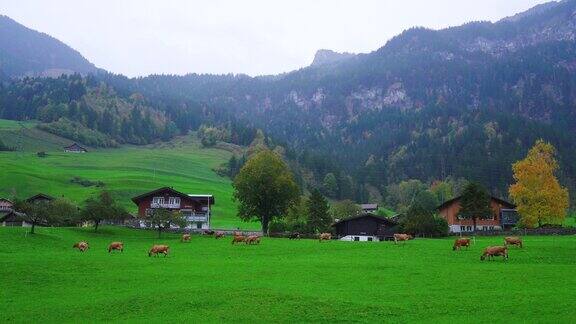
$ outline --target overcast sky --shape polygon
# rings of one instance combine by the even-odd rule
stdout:
[[[413,26],[422,26],[436,29],[478,20],[494,21],[548,1],[528,0],[349,0],[345,1],[333,0],[208,0],[204,1],[112,0],[2,0],[0,12],[33,29],[44,32],[66,43],[78,51],[97,66],[112,72],[133,76],[140,76],[156,73],[181,74],[192,73],[245,73],[251,75],[273,74],[293,70],[310,64],[317,49],[323,48],[357,53],[373,51],[384,45],[388,39]]]

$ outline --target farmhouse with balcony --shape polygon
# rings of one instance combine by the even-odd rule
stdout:
[[[482,230],[486,231],[495,230],[509,229],[516,225],[519,219],[519,217],[515,205],[502,199],[491,196],[490,205],[492,212],[492,217],[488,219],[477,219],[477,230]],[[448,223],[450,232],[454,233],[467,232],[473,231],[473,219],[465,219],[460,216],[460,203],[461,195],[445,202],[437,208],[440,216],[444,218]]]
[[[211,207],[215,202],[213,195],[203,194],[187,194],[177,191],[170,187],[164,187],[140,195],[131,199],[138,207],[138,215],[141,220],[139,226],[144,227],[149,226],[146,222],[146,216],[150,214],[154,209],[162,208],[174,211],[180,211],[185,217],[188,223],[187,228],[192,229],[210,229]]]
[[[381,241],[393,236],[397,223],[393,220],[368,213],[364,213],[357,216],[347,218],[338,221],[332,225],[335,229],[336,234],[342,241]]]

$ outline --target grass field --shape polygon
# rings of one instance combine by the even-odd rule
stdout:
[[[259,228],[257,223],[242,223],[236,216],[236,206],[232,199],[232,188],[230,179],[218,176],[212,169],[227,161],[233,153],[220,149],[203,149],[192,135],[177,138],[171,142],[144,146],[125,146],[113,149],[92,149],[86,154],[63,153],[61,148],[71,142],[34,128],[32,122],[25,123],[23,130],[17,122],[0,120],[0,136],[7,145],[21,147],[23,151],[11,152],[0,152],[0,197],[21,197],[25,198],[40,192],[57,197],[64,196],[78,204],[91,195],[103,189],[111,191],[123,205],[134,213],[137,207],[131,202],[130,197],[164,186],[171,186],[175,189],[186,193],[211,194],[215,196],[216,204],[213,209],[212,226],[218,228]],[[75,176],[92,181],[104,181],[105,187],[84,187],[71,181]],[[37,151],[46,151],[49,155],[43,159],[36,156]]]
[[[209,237],[194,236],[191,243],[179,243],[175,234],[157,240],[153,232],[106,227],[99,234],[80,228],[40,228],[38,234],[25,236],[23,228],[0,228],[0,322],[92,322],[96,321],[201,322],[231,321],[240,322],[330,322],[334,321],[385,322],[548,322],[565,323],[574,321],[576,293],[576,237],[525,237],[525,249],[511,249],[509,261],[479,261],[480,251],[484,246],[501,243],[501,237],[479,238],[470,251],[452,252],[450,239],[416,239],[401,247],[389,242],[359,243],[334,241],[320,244],[315,240],[264,239],[260,246],[230,245],[230,237],[219,241]],[[146,251],[154,243],[168,243],[173,249],[170,257],[149,258]],[[110,255],[104,250],[111,240],[125,241],[125,252]],[[91,244],[91,249],[83,254],[71,249],[72,244],[83,238]]]

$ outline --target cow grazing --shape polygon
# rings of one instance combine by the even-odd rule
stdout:
[[[221,231],[219,231],[215,233],[215,239],[223,238],[225,235],[225,233]]]
[[[243,242],[246,240],[246,237],[242,235],[234,235],[232,242],[232,244]]]
[[[294,232],[290,234],[289,237],[290,240],[295,239],[300,239],[300,233],[298,232]]]
[[[214,235],[215,232],[212,230],[204,230],[203,234],[206,235]]]
[[[248,244],[259,244],[260,242],[260,237],[256,235],[250,235],[245,239],[245,243]]]
[[[168,245],[153,245],[149,252],[149,257],[153,255],[156,256],[161,253],[165,255],[164,256],[165,258],[168,254],[170,249]]]
[[[191,235],[189,234],[183,234],[181,238],[181,242],[190,242],[191,240]]]
[[[114,250],[118,250],[122,252],[123,252],[123,242],[112,242],[108,247],[108,252],[110,253]]]
[[[461,247],[465,246],[468,250],[470,246],[470,238],[457,238],[454,243],[453,248],[453,250],[461,250]]]
[[[480,258],[481,261],[485,260],[487,256],[492,261],[494,256],[502,256],[504,260],[508,260],[508,251],[506,246],[491,246],[486,248]]]
[[[398,233],[396,233],[393,235],[394,239],[396,245],[398,242],[399,241],[403,241],[405,245],[405,242],[413,238],[412,235],[408,234]]]
[[[73,248],[77,248],[80,252],[85,252],[89,247],[88,243],[84,241],[80,241],[82,242],[75,243],[73,246]]]
[[[330,233],[321,233],[319,236],[319,242],[322,242],[324,240],[328,241],[331,240],[332,236],[332,234]]]
[[[506,237],[504,238],[505,244],[505,246],[512,245],[518,246],[520,248],[524,247],[523,246],[523,242],[521,238],[519,237]]]

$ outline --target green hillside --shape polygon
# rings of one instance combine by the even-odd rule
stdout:
[[[70,181],[75,177],[95,182],[102,181],[105,189],[113,193],[125,207],[132,211],[136,210],[130,198],[143,192],[164,186],[171,186],[175,189],[187,193],[214,194],[216,202],[212,225],[217,228],[255,228],[259,225],[255,223],[243,223],[236,218],[236,207],[232,200],[232,189],[230,179],[218,176],[212,169],[229,159],[232,153],[219,149],[203,149],[193,136],[178,137],[170,142],[143,146],[125,146],[115,149],[91,149],[85,154],[64,153],[61,148],[70,141],[34,128],[34,124],[30,122],[21,127],[17,122],[0,120],[0,137],[6,145],[22,147],[22,151],[10,152],[0,152],[0,196],[13,197],[26,197],[41,192],[54,196],[63,196],[77,203],[81,202],[90,195],[103,189],[95,186],[86,187]],[[46,151],[48,156],[42,159],[35,154],[39,151]]]

